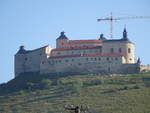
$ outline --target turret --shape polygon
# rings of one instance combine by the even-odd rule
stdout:
[[[61,32],[59,37],[56,39],[56,48],[66,48],[67,42],[68,42],[68,38],[66,36],[64,31],[62,32]]]
[[[126,28],[124,28],[123,33],[123,38],[121,39],[125,45],[124,47],[123,47],[125,51],[124,52],[125,57],[126,61],[126,63],[135,63],[135,49],[134,45],[128,38],[128,36]]]
[[[17,54],[25,54],[26,52],[25,47],[22,45],[21,44],[19,51],[18,50]]]
[[[99,40],[106,40],[106,39],[103,34],[100,34],[100,36]]]

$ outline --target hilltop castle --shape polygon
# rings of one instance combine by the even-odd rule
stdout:
[[[80,73],[84,74],[95,73],[105,74],[114,73],[135,73],[139,71],[140,65],[140,60],[136,60],[135,57],[135,45],[128,38],[126,29],[124,29],[122,38],[120,39],[107,39],[101,34],[98,40],[70,40],[69,39],[65,34],[65,32],[61,32],[60,36],[56,39],[56,48],[52,48],[52,47],[48,45],[34,50],[27,50],[23,47],[25,46],[20,46],[20,47],[19,51],[15,54],[15,76],[17,76],[22,73],[29,72],[39,72],[40,74],[57,73]]]

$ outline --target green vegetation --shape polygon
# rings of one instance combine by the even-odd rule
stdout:
[[[60,76],[56,75],[39,75],[35,73],[27,73],[21,75],[5,84],[0,84],[0,113],[62,113],[70,113],[64,110],[64,105],[88,105],[90,109],[91,113],[150,113],[150,73],[133,74],[129,75],[114,76],[90,75],[71,75],[73,76],[63,75]]]

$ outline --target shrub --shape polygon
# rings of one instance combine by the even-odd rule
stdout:
[[[84,82],[84,86],[89,86],[98,85],[102,84],[101,80],[94,80],[90,81]]]
[[[43,79],[41,82],[41,88],[46,88],[47,89],[51,87],[52,85],[52,81],[49,79]]]
[[[134,87],[133,85],[133,89],[140,89],[140,86],[139,85],[135,85]]]

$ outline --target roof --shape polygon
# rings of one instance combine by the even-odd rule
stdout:
[[[50,45],[45,45],[47,46],[43,46],[43,47],[32,50],[29,50],[21,49],[16,53],[19,54],[24,54],[37,51],[44,48],[48,47]]]
[[[114,39],[106,40],[102,41],[105,43],[110,42],[125,42],[132,43],[129,39],[125,39],[124,38],[120,39]]]
[[[58,36],[57,40],[60,39],[68,39],[66,36],[64,30],[62,33],[61,31],[59,38]]]
[[[89,57],[94,56],[113,56],[111,57],[116,56],[116,57],[120,56],[124,56],[120,54],[75,54],[77,55],[72,55],[58,56],[53,56],[49,57],[49,59],[54,58],[63,58],[76,57],[84,57],[91,56]]]
[[[51,50],[54,51],[60,51],[71,50],[75,50],[86,49],[90,49],[101,48],[101,46],[83,46],[81,47],[76,47],[64,48],[56,48]]]
[[[95,43],[93,42],[98,43],[102,42],[102,40],[69,40],[69,43]]]

